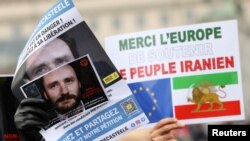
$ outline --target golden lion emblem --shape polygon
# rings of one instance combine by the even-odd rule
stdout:
[[[225,87],[223,86],[219,86],[218,89],[220,92],[224,93],[224,96],[221,96],[214,92],[215,88],[214,86],[202,86],[200,87],[194,87],[192,91],[192,100],[191,98],[187,98],[187,101],[190,102],[197,104],[197,106],[195,110],[193,111],[200,111],[201,108],[204,103],[209,103],[210,105],[209,109],[206,110],[210,110],[209,111],[214,109],[214,105],[215,103],[219,105],[219,106],[218,110],[219,108],[220,110],[224,109],[223,105],[219,98],[225,98],[227,93],[220,89]]]

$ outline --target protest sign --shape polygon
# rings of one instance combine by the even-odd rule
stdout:
[[[109,37],[105,39],[105,50],[119,71],[130,87],[145,113],[152,123],[157,121],[165,117],[174,117],[187,124],[221,121],[227,121],[240,120],[244,119],[243,99],[240,60],[238,38],[237,21],[236,20],[226,21],[168,28],[159,29],[113,36]]]
[[[48,104],[47,111],[51,116],[49,124],[43,127],[40,132],[46,141],[62,141],[69,140],[74,141],[87,140],[115,140],[129,131],[147,123],[148,119],[137,102],[128,86],[122,78],[97,40],[81,16],[71,0],[60,0],[43,16],[32,34],[20,55],[12,84],[12,90],[19,101],[32,97],[44,99]]]

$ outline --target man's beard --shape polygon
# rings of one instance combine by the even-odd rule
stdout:
[[[64,114],[77,107],[77,105],[78,107],[80,102],[80,98],[81,97],[70,94],[67,94],[69,95],[64,95],[60,97],[60,98],[56,100],[55,107],[56,109],[60,114]]]

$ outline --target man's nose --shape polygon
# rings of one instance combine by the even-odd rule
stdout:
[[[68,86],[66,84],[62,83],[61,86],[61,91],[62,95],[67,95],[69,93]]]

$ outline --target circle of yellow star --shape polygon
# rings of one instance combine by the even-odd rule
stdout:
[[[150,112],[147,114],[150,116],[152,116],[152,113]]]

